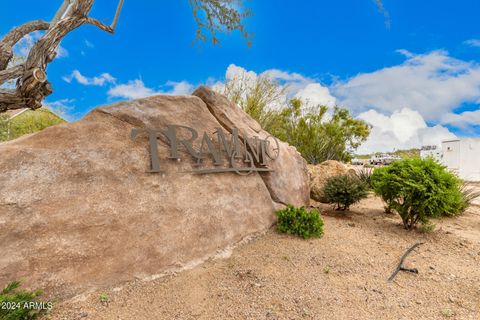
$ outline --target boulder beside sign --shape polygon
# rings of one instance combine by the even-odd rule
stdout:
[[[38,133],[0,144],[0,287],[10,281],[21,279],[28,285],[44,288],[49,295],[68,298],[89,290],[112,285],[137,278],[150,278],[169,270],[174,270],[203,260],[250,235],[268,229],[275,222],[274,209],[279,203],[309,204],[298,199],[309,199],[308,180],[290,176],[293,172],[306,170],[306,166],[293,151],[283,152],[281,148],[290,148],[281,143],[279,158],[264,166],[274,170],[266,172],[252,172],[247,176],[231,172],[208,174],[191,174],[200,167],[198,162],[183,146],[178,147],[179,158],[172,159],[170,141],[160,133],[157,139],[157,155],[161,162],[161,172],[152,172],[148,134],[139,134],[132,140],[132,130],[152,128],[162,130],[173,124],[185,126],[213,138],[220,127],[225,131],[226,138],[232,139],[231,130],[212,110],[212,103],[197,96],[154,96],[95,109],[81,120],[48,128]],[[239,129],[253,125],[258,131],[247,131],[250,136],[266,137],[257,124],[234,105],[230,105],[231,110],[223,110],[243,117],[236,124]],[[215,157],[204,157],[200,165],[215,169]],[[307,192],[288,199],[281,194]],[[193,143],[194,150],[200,150],[201,139]],[[179,130],[179,138],[188,138],[188,133]],[[203,93],[218,96],[206,88],[202,88]],[[220,148],[217,140],[212,138],[213,147]],[[280,186],[288,189],[280,192]]]

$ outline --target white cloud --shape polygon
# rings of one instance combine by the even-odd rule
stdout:
[[[82,73],[78,70],[74,70],[69,76],[65,76],[61,78],[68,83],[72,83],[72,80],[76,80],[79,84],[90,86],[103,86],[107,83],[115,83],[116,79],[108,73],[102,73],[101,75],[89,78],[81,74]]]
[[[402,109],[394,112],[389,116],[372,109],[358,115],[358,118],[363,120],[372,125],[372,130],[368,139],[356,152],[360,154],[364,154],[374,152],[386,152],[403,149],[419,148],[424,145],[440,145],[443,140],[457,137],[446,128],[439,125],[429,127],[419,112],[406,108]]]
[[[191,94],[194,90],[195,89],[194,85],[186,81],[175,82],[173,81],[168,81],[166,85],[172,87],[172,89],[164,93],[174,95],[186,95]]]
[[[153,89],[146,87],[143,81],[139,79],[135,80],[132,80],[125,84],[120,84],[115,86],[109,90],[107,94],[111,97],[116,97],[130,99],[138,99],[143,98],[157,94]]]
[[[466,41],[463,43],[469,46],[476,47],[480,47],[480,39],[471,39]]]
[[[275,102],[269,107],[274,108],[283,107],[288,100],[294,97],[301,99],[309,106],[315,106],[318,104],[333,106],[336,100],[330,93],[328,87],[324,86],[314,79],[306,77],[298,73],[291,73],[277,69],[269,69],[261,73],[257,73],[231,63],[226,70],[225,79],[227,81],[235,79],[242,79],[242,83],[248,87],[252,87],[255,83],[258,77],[262,76],[266,76],[280,84],[281,90],[285,93]],[[217,82],[211,86],[215,91],[223,92],[225,87],[223,82]]]
[[[466,111],[459,114],[453,113],[449,113],[445,114],[442,118],[442,123],[447,125],[451,125],[460,128],[467,128],[470,126],[480,126],[480,109],[473,111]]]
[[[456,137],[448,129],[440,125],[428,126],[421,112],[395,104],[390,110],[380,111],[370,108],[361,110],[357,117],[372,125],[372,131],[368,140],[359,148],[358,153],[368,153],[380,151],[392,151],[396,149],[402,149],[419,148],[424,145],[440,145],[441,141]],[[335,106],[337,99],[328,88],[313,79],[301,75],[297,73],[290,73],[274,69],[266,71],[260,74],[232,64],[227,69],[225,79],[230,80],[236,77],[242,77],[247,85],[252,85],[259,75],[267,75],[281,84],[289,87],[286,98],[298,97],[310,105],[319,105]],[[380,87],[376,95],[387,95],[383,97],[387,103],[391,102],[388,95],[381,83],[374,83]],[[420,62],[420,66],[413,66],[416,56],[406,51],[399,52],[408,58],[414,69],[422,67]],[[224,84],[218,81],[213,87],[222,91]],[[429,62],[430,66],[423,66],[423,68],[438,70],[437,67],[432,66],[433,62]],[[333,89],[339,90],[338,82]],[[383,81],[383,77],[379,77],[378,81]],[[441,60],[436,62],[442,64]],[[423,72],[418,73],[423,76]],[[373,85],[370,89],[374,90]]]
[[[37,40],[40,39],[44,32],[36,31],[26,35],[21,39],[17,42],[13,48],[13,51],[15,55],[26,58],[26,57]]]
[[[44,107],[46,107],[53,111],[55,113],[60,116],[64,119],[68,121],[72,121],[75,117],[75,115],[71,113],[74,111],[75,107],[71,104],[75,102],[75,100],[73,99],[63,99],[59,100],[50,102],[45,101],[44,103]]]
[[[141,79],[129,80],[126,84],[120,84],[116,85],[110,89],[107,93],[109,97],[114,98],[134,99],[138,99],[147,97],[159,94],[176,95],[186,95],[191,94],[194,90],[194,85],[186,81],[174,82],[176,81],[169,81],[164,85],[171,88],[168,90],[156,90],[152,88],[147,87]]]
[[[464,103],[480,101],[480,65],[474,62],[467,62],[450,57],[446,51],[435,51],[421,55],[413,54],[405,50],[400,50],[402,54],[406,56],[406,61],[398,66],[388,67],[369,73],[360,74],[345,81],[334,84],[331,88],[333,94],[339,100],[340,104],[348,107],[357,112],[362,112],[370,109],[374,109],[382,112],[391,113],[402,108],[407,107],[416,110],[428,121],[439,121],[443,114],[447,113]]]
[[[84,43],[86,46],[86,47],[90,48],[94,48],[95,46],[93,43],[86,39],[85,38]]]
[[[323,86],[318,83],[311,83],[307,84],[305,88],[301,89],[295,94],[295,98],[297,98],[307,103],[311,106],[323,105],[331,107],[335,106],[336,102],[336,98],[330,95],[329,89]]]
[[[310,81],[309,79],[297,73],[290,73],[276,69],[270,69],[264,72],[264,73],[269,75],[272,78],[277,80],[281,80],[289,82],[295,81],[299,82]]]

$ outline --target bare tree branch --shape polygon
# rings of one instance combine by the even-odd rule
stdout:
[[[111,27],[114,31],[115,30],[120,14],[121,11],[123,6],[124,0],[120,0],[118,5],[117,8],[114,18],[113,23],[112,21]]]
[[[9,80],[15,79],[19,77],[23,74],[24,70],[24,65],[22,64],[10,68],[6,70],[0,71],[0,85]]]
[[[47,32],[33,45],[23,66],[7,70],[1,74],[2,79],[10,80],[18,77],[17,86],[16,90],[1,89],[0,94],[0,112],[10,109],[15,109],[27,107],[33,109],[41,108],[43,99],[54,91],[47,79],[46,69],[48,64],[55,58],[57,49],[65,36],[75,29],[85,24],[92,24],[107,32],[112,33],[114,28],[105,25],[99,21],[88,17],[88,15],[92,7],[94,0],[65,0],[55,16],[52,24],[44,23],[32,22],[13,30],[4,38],[6,43],[5,48],[11,43],[20,39],[26,32],[40,28],[48,28]],[[4,52],[7,54],[8,50],[0,51],[0,53]],[[8,62],[11,58],[12,57],[8,57]]]
[[[106,32],[110,33],[114,33],[114,29],[110,26],[108,26],[96,19],[92,18],[88,18],[85,20],[85,24],[89,24],[97,27]]]
[[[243,38],[247,39],[247,45],[250,45],[252,34],[246,31],[243,24],[243,20],[253,15],[252,14],[251,10],[242,10],[242,0],[189,0],[197,27],[196,38],[201,41],[207,41],[207,34],[208,32],[214,45],[220,42],[216,33],[239,31]]]
[[[42,20],[35,20],[37,21],[32,21],[24,24],[18,27],[14,28],[4,36],[0,42],[5,45],[12,46],[16,44],[21,38],[30,33],[34,31],[41,30],[46,30],[50,27],[50,23]]]
[[[12,47],[26,35],[34,31],[41,30],[46,30],[51,26],[48,22],[41,20],[35,20],[37,21],[32,21],[15,28],[14,28],[3,37],[0,41],[0,70],[5,70],[13,56]]]
[[[65,17],[68,13],[68,12],[71,8],[74,0],[64,0],[63,4],[62,5],[57,12],[51,22],[53,24],[57,23],[57,22]]]
[[[7,110],[14,109],[20,109],[25,107],[25,99],[19,96],[16,90],[4,89],[0,89],[0,112],[3,112]]]

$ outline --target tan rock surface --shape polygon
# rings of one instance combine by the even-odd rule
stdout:
[[[169,151],[165,142],[159,138],[158,151],[161,162],[162,174],[148,173],[150,161],[146,134],[130,140],[131,129],[141,127],[163,128],[169,124],[186,125],[211,135],[220,125],[201,99],[191,96],[174,97],[157,96],[96,109],[78,122],[59,125],[35,134],[0,145],[0,287],[12,280],[23,279],[27,285],[46,289],[49,295],[69,297],[90,289],[96,289],[136,278],[146,278],[199,261],[253,233],[261,231],[271,226],[274,220],[274,204],[262,178],[256,173],[246,177],[230,173],[199,175],[190,174],[196,162],[183,150],[180,161],[166,159]],[[283,152],[277,161],[289,167],[276,167],[276,173],[286,179],[303,169],[301,161],[292,152]],[[291,195],[292,202],[305,196],[293,196],[305,187],[285,180],[274,185],[291,189],[282,192]],[[234,120],[241,127],[248,117],[244,116]]]
[[[282,158],[277,161],[272,162],[270,166],[275,172],[261,174],[274,201],[284,204],[291,204],[297,206],[308,206],[310,197],[310,187],[308,181],[307,163],[294,147],[290,146],[286,143],[279,141],[279,153]],[[199,97],[205,102],[212,113],[227,131],[231,132],[233,127],[237,127],[240,131],[244,131],[250,136],[257,136],[261,139],[267,138],[270,134],[261,128],[257,122],[230,101],[224,96],[213,91],[205,87],[200,87],[192,94]]]
[[[308,165],[308,168],[310,180],[310,186],[311,190],[310,197],[315,200],[323,203],[327,202],[323,194],[323,188],[327,179],[333,176],[339,175],[346,174],[350,172],[348,168],[343,163],[336,161],[332,160],[328,160],[321,163],[317,165]]]

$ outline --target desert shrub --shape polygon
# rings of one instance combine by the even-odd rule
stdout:
[[[371,181],[371,177],[373,173],[373,169],[364,167],[364,168],[356,172],[358,178],[363,182],[364,182],[369,190],[371,190],[373,189]]]
[[[316,210],[307,211],[304,207],[298,208],[289,205],[286,209],[280,210],[276,212],[277,218],[278,216],[277,228],[280,232],[297,235],[303,237],[304,239],[312,237],[320,237],[323,233],[323,227],[324,223],[319,212]]]
[[[467,208],[471,206],[474,200],[480,197],[480,192],[476,191],[474,188],[470,188],[468,184],[464,182],[461,186],[460,189],[462,197],[462,205],[460,209],[461,212],[464,212]]]
[[[388,175],[389,175],[389,171],[384,166],[383,168],[379,168],[372,173],[371,180],[372,188],[376,194],[380,196],[385,204],[384,209],[386,213],[392,213],[392,206],[395,199],[397,195],[397,190],[394,184],[390,183]]]
[[[351,205],[368,196],[368,186],[360,179],[355,175],[346,174],[330,177],[325,184],[323,190],[326,200],[330,203],[336,204],[336,210],[341,210],[343,211],[348,210]]]
[[[459,214],[465,205],[464,198],[461,191],[461,180],[443,166],[432,159],[411,158],[397,161],[388,166],[376,169],[372,176],[372,183],[375,193],[382,197],[389,207],[396,211],[401,217],[404,225],[406,229],[412,229],[419,221],[423,224],[428,224],[430,218],[439,217],[444,215],[449,216],[453,216]]]
[[[36,299],[42,294],[42,290],[31,291],[19,289],[21,283],[17,281],[13,281],[6,286],[0,293],[0,319],[5,320],[25,320],[36,319],[47,307],[51,309],[51,302],[40,302]],[[32,305],[37,302],[36,306]],[[43,306],[40,309],[39,306]]]

